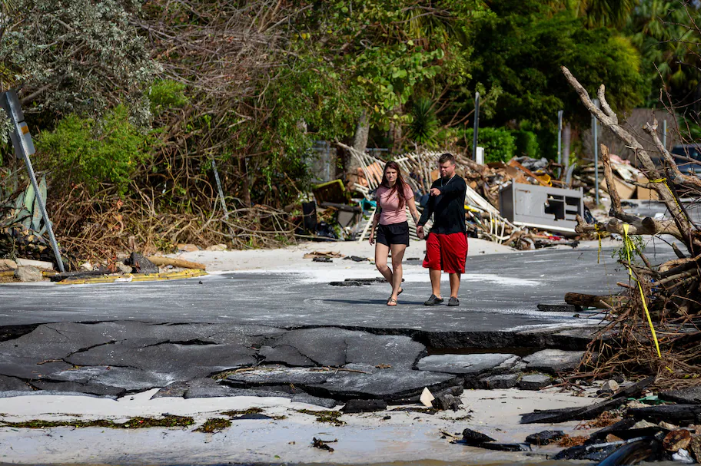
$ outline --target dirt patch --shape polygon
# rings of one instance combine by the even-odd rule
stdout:
[[[176,416],[166,416],[162,418],[152,418],[138,417],[132,418],[123,423],[118,423],[108,420],[93,420],[89,421],[75,420],[48,421],[42,420],[32,420],[20,422],[0,422],[0,427],[37,429],[61,427],[86,428],[92,427],[122,429],[134,429],[158,427],[186,427],[194,424],[194,420],[192,417]]]
[[[589,438],[588,436],[571,436],[566,434],[558,441],[558,445],[562,447],[567,448],[575,446],[580,446],[584,444]]]
[[[315,411],[303,409],[304,410],[296,410],[300,413],[309,415],[316,416],[316,421],[322,423],[328,423],[337,426],[341,426],[347,423],[339,419],[343,414],[342,412],[338,411]]]
[[[195,430],[195,432],[211,433],[215,433],[220,432],[225,429],[231,426],[231,421],[227,419],[219,418],[210,418],[208,420]]]

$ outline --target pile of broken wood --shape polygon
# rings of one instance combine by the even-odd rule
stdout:
[[[659,167],[634,136],[619,125],[617,116],[607,103],[603,84],[598,91],[601,109],[594,105],[587,92],[567,69],[563,68],[564,74],[590,112],[605,126],[635,150],[642,167],[641,172],[656,195],[669,211],[670,220],[631,216],[623,211],[613,172],[615,166],[605,146],[601,147],[604,175],[611,199],[610,222],[588,223],[579,216],[576,232],[593,234],[614,233],[624,238],[624,254],[620,262],[630,273],[629,283],[619,283],[622,289],[621,295],[590,298],[590,304],[609,310],[610,321],[590,345],[589,350],[599,356],[592,371],[577,375],[576,377],[604,377],[619,373],[656,375],[659,387],[687,386],[701,384],[701,286],[701,233],[684,208],[681,198],[701,199],[701,179],[681,173],[657,135],[657,123],[647,124],[643,129],[653,140],[663,161],[663,166]],[[673,248],[678,258],[660,264],[652,264],[631,238],[638,235],[667,235],[681,246]],[[569,303],[582,305],[581,296],[569,295],[566,299]],[[581,302],[574,302],[573,297],[577,297]]]

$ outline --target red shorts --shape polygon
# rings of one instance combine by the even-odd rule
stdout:
[[[465,233],[442,234],[430,233],[426,241],[426,255],[423,263],[423,267],[435,270],[442,270],[448,273],[464,273],[467,253],[468,252],[467,237]]]

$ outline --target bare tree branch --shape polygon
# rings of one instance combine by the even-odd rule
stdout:
[[[603,109],[597,108],[584,88],[565,66],[561,68],[567,80],[577,93],[585,106],[599,121],[635,151],[649,180],[658,180],[664,178],[644,148],[635,137],[618,124],[618,120],[605,98],[605,87],[602,85],[597,92]],[[701,240],[697,231],[684,212],[670,188],[665,183],[655,182],[653,187],[671,214],[676,227],[664,225],[649,218],[643,219],[638,223],[631,223],[631,230],[635,229],[636,233],[630,232],[632,234],[657,234],[662,227],[664,233],[671,234],[682,241],[692,253],[701,250]],[[606,225],[605,230],[617,233],[622,230],[622,226],[615,221]],[[577,227],[583,231],[587,230],[585,222]]]

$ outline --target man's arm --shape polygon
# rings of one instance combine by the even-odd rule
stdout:
[[[423,227],[427,222],[433,213],[434,207],[434,203],[435,197],[429,197],[429,199],[426,206],[425,206],[421,216],[417,224],[417,226]]]
[[[457,177],[446,185],[442,187],[437,187],[444,196],[449,196],[454,194],[465,193],[467,186],[465,180],[461,177]]]

